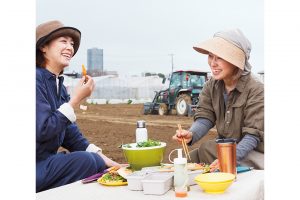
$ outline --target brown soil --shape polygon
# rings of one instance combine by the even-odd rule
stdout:
[[[76,112],[78,125],[83,134],[87,137],[90,142],[102,148],[105,155],[120,163],[126,163],[125,159],[121,149],[117,147],[122,144],[133,143],[135,142],[135,136],[136,122],[139,120],[146,120],[146,127],[148,131],[148,138],[168,143],[166,149],[163,162],[168,162],[168,155],[170,151],[176,148],[181,148],[181,145],[171,139],[171,138],[175,133],[178,123],[182,124],[182,128],[188,129],[193,121],[193,117],[188,117],[173,115],[162,116],[156,115],[143,115],[142,112],[143,104],[106,104],[104,105],[88,105],[88,109],[85,111],[77,109]],[[215,137],[216,131],[212,129],[204,138],[189,148],[190,151],[198,147],[202,142]]]

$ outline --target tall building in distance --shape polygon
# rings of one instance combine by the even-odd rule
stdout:
[[[98,76],[102,74],[103,72],[103,49],[93,48],[87,50],[87,69],[90,75],[94,76]]]

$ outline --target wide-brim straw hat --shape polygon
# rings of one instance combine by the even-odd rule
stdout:
[[[220,37],[214,37],[211,39],[209,39],[201,43],[194,46],[193,48],[197,51],[203,54],[209,54],[209,52],[214,54],[230,63],[243,70],[244,70],[245,64],[245,54],[243,50],[232,43]]]
[[[73,38],[74,44],[73,49],[74,47],[74,52],[73,56],[75,55],[80,45],[81,36],[81,32],[77,29],[73,27],[64,26],[60,21],[54,20],[55,21],[50,21],[39,25],[36,29],[36,49],[38,49],[51,40],[62,36],[69,36]]]

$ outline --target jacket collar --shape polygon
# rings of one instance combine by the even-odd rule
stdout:
[[[250,73],[246,75],[241,77],[240,78],[238,81],[237,86],[236,84],[236,89],[240,92],[242,93],[244,90],[246,86],[246,84],[248,81],[251,73]]]
[[[41,67],[37,67],[43,74],[48,79],[54,79],[55,80],[56,79],[56,75],[45,68]],[[64,78],[61,74],[60,76],[59,74],[58,79],[60,79],[64,80]]]
[[[246,86],[246,84],[248,81],[251,74],[250,72],[249,74],[240,77],[236,86],[235,89],[239,91],[240,93],[243,92]],[[216,80],[215,89],[216,87],[216,89],[220,87],[223,88],[224,88],[224,81],[222,80]]]

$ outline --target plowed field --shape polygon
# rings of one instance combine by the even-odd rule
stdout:
[[[136,122],[139,120],[146,120],[146,127],[148,131],[148,138],[168,143],[167,146],[163,162],[168,162],[168,155],[170,151],[176,148],[181,148],[181,145],[171,139],[171,138],[175,133],[178,123],[182,124],[182,128],[188,129],[193,121],[193,117],[188,117],[173,115],[160,116],[158,115],[143,115],[141,111],[144,105],[140,104],[105,104],[103,105],[88,105],[88,109],[85,111],[78,109],[75,111],[77,116],[77,123],[80,129],[90,142],[95,144],[102,148],[105,155],[120,163],[125,163],[126,161],[123,154],[122,149],[118,148],[121,144],[134,143],[135,141],[135,136]],[[190,151],[198,147],[202,142],[215,137],[216,132],[213,128],[204,138],[189,148]]]

